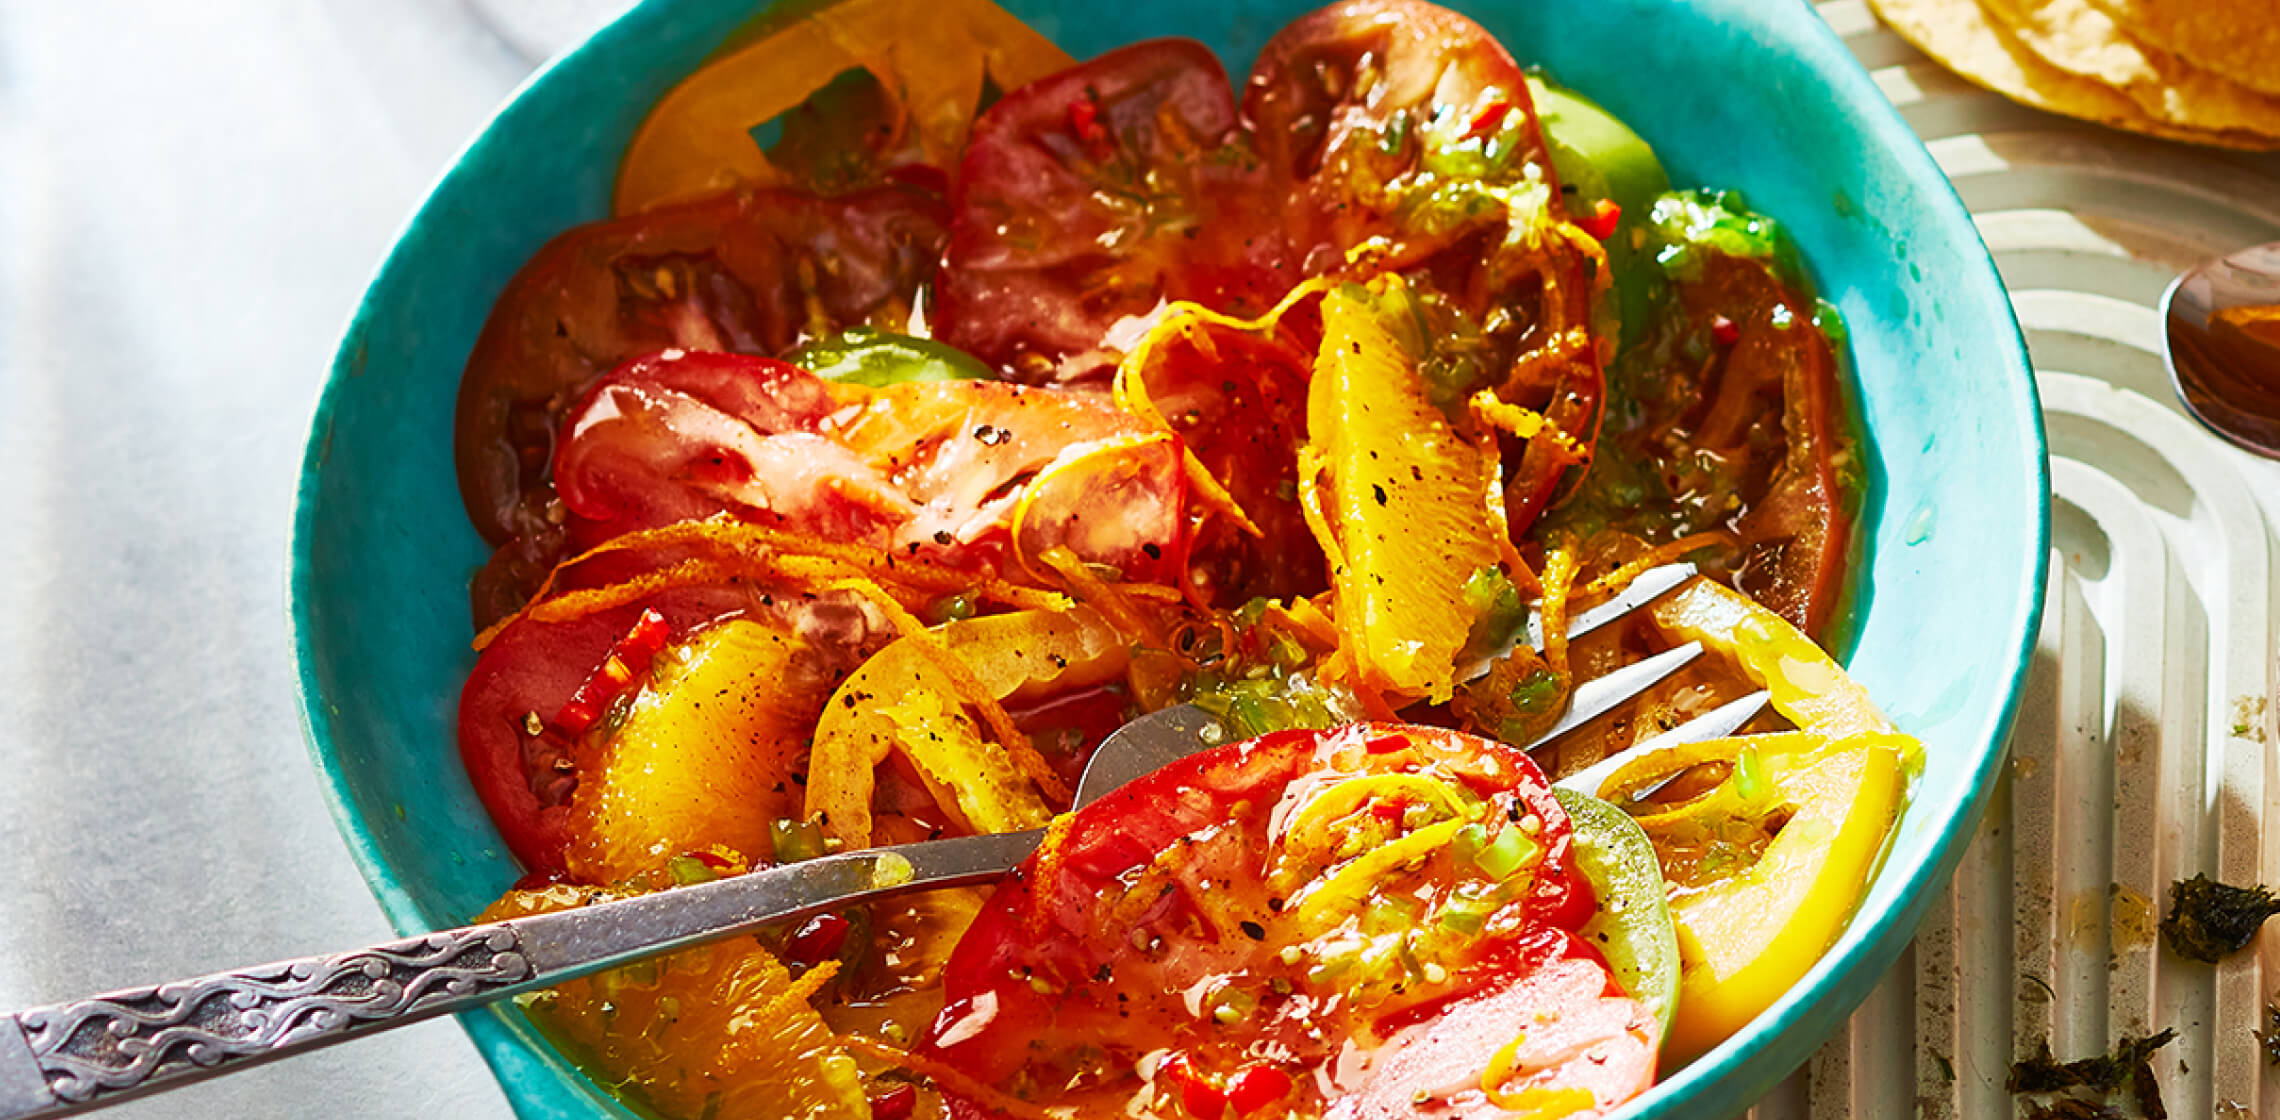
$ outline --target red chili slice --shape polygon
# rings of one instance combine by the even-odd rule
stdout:
[[[617,698],[639,679],[639,674],[664,647],[670,631],[663,615],[652,609],[644,609],[630,630],[616,642],[599,667],[579,687],[555,716],[554,724],[571,736],[583,734]]]

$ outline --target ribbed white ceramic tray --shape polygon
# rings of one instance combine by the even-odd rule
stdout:
[[[2053,563],[2045,618],[2003,781],[1953,883],[1933,905],[1913,946],[1849,1023],[1752,1117],[1996,1117],[2014,1114],[2003,1084],[2010,1064],[2046,1041],[2062,1060],[2104,1053],[2117,1035],[2177,1027],[2180,1036],[2153,1061],[2171,1117],[2280,1117],[2280,1070],[2264,1066],[2255,1035],[2266,1001],[2280,999],[2280,929],[2268,929],[2253,949],[2214,967],[2181,961],[2159,946],[2153,929],[2172,881],[2203,871],[2230,882],[2280,883],[2280,734],[2274,727],[2274,647],[2280,642],[2280,465],[2239,452],[2198,427],[2177,404],[2162,369],[2157,301],[2175,272],[2210,254],[2280,237],[2280,162],[2138,139],[2019,107],[1950,75],[1879,24],[1859,0],[1818,6],[1957,184],[2009,286],[2037,371],[2051,445]]]

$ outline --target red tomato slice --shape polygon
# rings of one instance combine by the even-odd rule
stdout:
[[[1476,226],[1441,227],[1423,222],[1402,195],[1433,152],[1499,156],[1468,177],[1504,182],[1521,179],[1532,164],[1552,187],[1550,206],[1560,199],[1522,72],[1499,42],[1468,18],[1425,0],[1349,0],[1310,12],[1284,27],[1265,47],[1248,80],[1242,114],[1283,197],[1308,199],[1313,204],[1286,206],[1293,246],[1311,273],[1334,269],[1348,249],[1375,235],[1393,237],[1401,246],[1390,261],[1398,268],[1422,259]]]
[[[1031,1106],[1171,1118],[1230,1107],[1262,1115],[1503,1116],[1488,1094],[1581,1093],[1580,1116],[1616,1107],[1651,1083],[1658,1032],[1653,1014],[1621,994],[1604,964],[1572,935],[1595,906],[1573,860],[1571,831],[1539,770],[1518,750],[1441,728],[1366,724],[1327,732],[1292,731],[1201,754],[1153,774],[1076,813],[1064,833],[1005,882],[956,948],[945,975],[946,1003],[920,1050]],[[987,1099],[953,1101],[953,1116],[995,1116]]]
[[[1262,185],[1238,122],[1229,81],[1214,54],[1191,40],[1158,40],[1125,47],[1011,92],[976,119],[953,192],[951,233],[938,286],[938,336],[1030,384],[1100,373],[1113,358],[1103,355],[1104,336],[1118,319],[1144,314],[1164,299],[1191,299],[1216,307],[1261,310],[1291,284],[1277,275],[1282,245],[1257,205]]]
[[[742,519],[972,567],[1001,570],[1014,559],[1028,565],[1047,548],[1064,544],[1086,561],[1114,566],[1128,579],[1168,582],[1179,567],[1187,485],[1176,438],[1152,431],[1101,393],[972,381],[918,382],[878,389],[829,383],[782,361],[744,355],[667,351],[628,362],[598,384],[566,419],[554,470],[573,542],[586,547],[623,532],[730,511]],[[1018,530],[1019,556],[1005,555]]]
[[[946,234],[946,213],[938,196],[890,186],[826,199],[785,191],[739,193],[579,227],[554,238],[525,264],[496,302],[463,376],[456,418],[455,450],[463,495],[476,528],[495,544],[543,530],[554,436],[563,413],[596,378],[628,359],[665,348],[775,354],[810,336],[881,319],[899,326],[919,286],[931,276]]]
[[[1254,537],[1226,517],[1208,520],[1191,544],[1189,575],[1206,601],[1230,607],[1259,596],[1286,600],[1314,595],[1328,587],[1327,564],[1306,523],[1297,495],[1296,451],[1305,438],[1306,388],[1311,375],[1313,339],[1294,345],[1208,324],[1189,337],[1166,343],[1162,358],[1143,373],[1149,399],[1210,475],[1219,481],[1262,533]]]
[[[517,622],[501,632],[483,652],[463,686],[458,715],[458,736],[462,759],[475,788],[513,855],[528,869],[544,875],[564,871],[569,796],[575,787],[579,748],[573,738],[550,724],[647,608],[664,614],[672,639],[746,604],[743,592],[694,590],[664,593],[643,604],[630,605],[562,623]]]
[[[913,504],[856,453],[820,432],[823,422],[842,406],[825,381],[785,362],[744,355],[670,350],[627,362],[594,387],[564,422],[553,477],[572,518],[572,538],[587,546],[620,533],[734,510],[743,518],[811,531],[835,540],[861,540],[914,517]]]
[[[1841,466],[1856,454],[1846,433],[1835,355],[1822,332],[1781,325],[1809,322],[1813,302],[1787,287],[1764,262],[1708,253],[1702,276],[1678,288],[1690,324],[1726,322],[1732,338],[1721,359],[1706,366],[1704,380],[1684,372],[1673,387],[1682,409],[1673,423],[1644,432],[1646,448],[1680,448],[1670,462],[1680,469],[1706,459],[1723,464],[1725,473],[1693,487],[1714,486],[1741,499],[1742,514],[1732,522],[1745,547],[1736,582],[1741,589],[1809,634],[1821,635],[1836,605],[1851,548],[1859,494],[1841,478]]]

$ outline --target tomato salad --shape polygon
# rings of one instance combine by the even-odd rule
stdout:
[[[459,741],[468,775],[526,875],[486,916],[540,913],[874,845],[1043,827],[1039,853],[993,890],[941,890],[853,908],[564,985],[526,1003],[531,1018],[601,1083],[663,1117],[1588,1116],[1613,1111],[1771,1005],[1833,942],[1865,889],[1905,800],[1918,753],[1820,647],[1839,626],[1861,488],[1833,310],[1811,298],[1782,228],[1731,193],[1673,188],[1650,147],[1620,121],[1515,58],[1471,19],[1421,0],[1345,0],[1285,26],[1238,85],[1200,44],[1158,39],[1078,63],[986,0],[832,0],[754,24],[652,108],[619,167],[614,216],[555,237],[506,286],[467,364],[454,442],[470,519],[496,550],[470,588],[479,657],[460,698]],[[1219,718],[1226,743],[1072,813],[1071,790],[1089,755],[1122,722],[1184,701]],[[1533,756],[1579,680],[1689,640],[1715,655]],[[1589,797],[1548,782],[1756,688],[1774,699],[1745,735],[1635,757]],[[1625,623],[1568,643],[1567,617],[1676,558],[1704,573]]]

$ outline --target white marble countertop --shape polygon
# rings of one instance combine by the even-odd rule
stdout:
[[[380,0],[15,0],[0,4],[0,682],[0,1007],[19,1007],[390,937],[328,816],[298,728],[283,610],[292,490],[307,424],[340,329],[380,255],[430,180],[544,51],[604,3]],[[505,1100],[456,1024],[441,1021],[122,1107],[117,1117],[507,1117]]]

